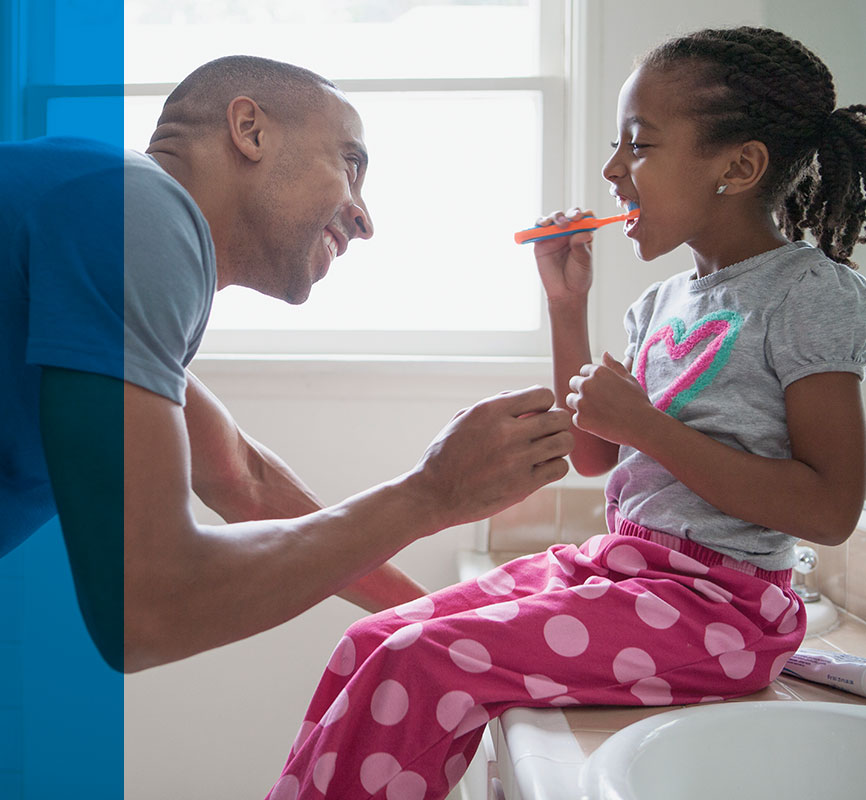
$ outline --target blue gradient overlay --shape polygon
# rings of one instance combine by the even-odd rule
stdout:
[[[90,639],[79,612],[59,524],[55,517],[0,561],[0,800],[47,800],[53,798],[116,800],[123,797],[123,677],[106,666]],[[15,141],[46,135],[76,135],[123,145],[123,4],[118,0],[0,0],[0,140]],[[122,426],[116,425],[105,432],[120,452]],[[108,501],[122,513],[122,497]],[[122,335],[115,344],[122,358]],[[122,224],[105,226],[122,232]],[[115,212],[122,215],[122,201]]]

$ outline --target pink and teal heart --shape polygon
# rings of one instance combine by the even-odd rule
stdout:
[[[702,342],[709,340],[705,348],[676,378],[666,389],[655,405],[673,417],[677,417],[682,408],[708,387],[727,362],[744,319],[734,311],[722,310],[706,315],[688,329],[680,318],[672,318],[659,327],[645,342],[640,352],[635,369],[635,376],[643,388],[647,391],[646,376],[647,362],[650,350],[657,342],[664,342],[668,356],[676,362],[687,357]]]

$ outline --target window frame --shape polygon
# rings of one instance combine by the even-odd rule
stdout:
[[[452,78],[334,79],[344,92],[536,91],[541,96],[542,152],[541,196],[544,209],[564,207],[573,193],[575,181],[583,183],[575,169],[583,160],[572,145],[576,106],[580,104],[582,90],[573,80],[578,55],[586,43],[580,34],[587,29],[581,19],[590,3],[567,0],[536,3],[538,10],[539,75],[508,78]],[[520,357],[549,355],[549,327],[543,293],[539,293],[539,327],[530,331],[272,330],[207,330],[199,351],[202,355],[217,354],[315,355],[320,354],[419,356],[445,356]],[[122,91],[123,97],[165,97],[175,87],[174,83],[131,83],[122,85],[30,85],[24,87],[25,112],[21,123],[25,138],[44,134],[48,101],[60,97],[97,97],[116,96]]]

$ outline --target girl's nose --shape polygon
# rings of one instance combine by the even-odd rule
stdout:
[[[623,164],[618,155],[618,150],[615,150],[602,168],[602,175],[604,179],[610,182],[620,179],[625,176],[625,169]]]

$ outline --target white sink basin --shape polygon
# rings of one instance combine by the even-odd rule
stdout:
[[[849,800],[866,795],[866,706],[844,703],[779,701],[771,702],[732,702],[677,710],[649,717],[626,727],[606,740],[588,759],[580,775],[584,800],[767,800],[771,798],[819,798],[823,800]]]

